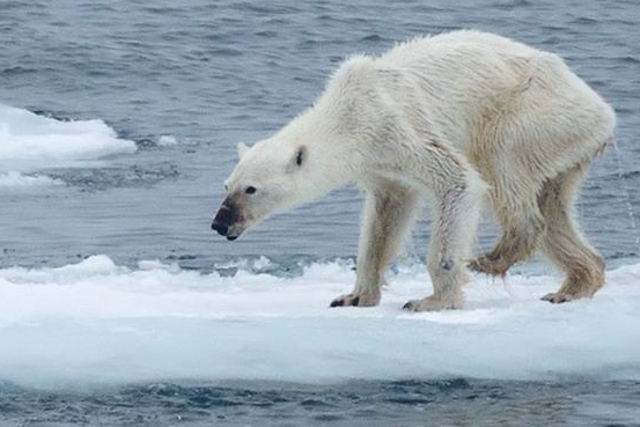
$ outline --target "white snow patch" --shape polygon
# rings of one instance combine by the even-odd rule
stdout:
[[[460,376],[499,379],[551,379],[568,376],[608,379],[640,379],[640,264],[628,265],[608,272],[608,284],[593,298],[555,306],[538,299],[558,287],[560,278],[509,276],[503,281],[478,276],[464,289],[468,300],[464,310],[430,313],[410,313],[400,310],[405,301],[431,293],[424,266],[418,265],[391,275],[380,306],[372,308],[327,308],[333,298],[350,290],[356,276],[350,265],[335,263],[309,265],[300,277],[287,278],[241,271],[232,277],[188,271],[156,261],[142,261],[135,270],[117,265],[107,256],[94,256],[77,264],[54,268],[27,269],[17,267],[0,270],[0,379],[38,386],[65,383],[102,383],[175,379],[225,380],[250,379],[321,382],[362,379],[429,378]]]

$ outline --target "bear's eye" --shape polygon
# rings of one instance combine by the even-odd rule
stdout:
[[[252,194],[256,193],[257,189],[255,187],[251,186],[250,186],[246,188],[245,193],[248,194]]]

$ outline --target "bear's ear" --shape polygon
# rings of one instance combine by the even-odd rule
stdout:
[[[287,167],[287,172],[293,172],[300,169],[306,161],[308,156],[308,151],[306,146],[302,145],[296,149],[293,157],[289,163]]]
[[[249,151],[250,147],[243,143],[238,143],[237,146],[237,152],[239,159],[242,159],[247,152]]]
[[[295,162],[296,166],[301,167],[303,164],[307,159],[307,150],[306,146],[302,145],[296,151],[294,162]]]

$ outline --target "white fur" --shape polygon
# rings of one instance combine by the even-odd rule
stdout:
[[[615,121],[613,110],[563,63],[562,58],[495,35],[474,31],[458,31],[428,38],[419,38],[400,45],[379,57],[355,56],[341,64],[314,105],[274,135],[248,149],[240,148],[241,160],[227,181],[229,194],[234,196],[244,211],[245,223],[238,225],[239,232],[277,211],[314,199],[341,185],[356,184],[367,191],[358,259],[358,275],[354,292],[334,300],[334,305],[375,305],[379,302],[384,270],[411,225],[419,199],[428,191],[434,196],[434,221],[428,267],[434,286],[434,296],[409,302],[407,308],[415,310],[458,308],[462,305],[461,285],[466,279],[465,265],[470,258],[482,198],[487,195],[505,233],[493,256],[504,256],[499,247],[512,245],[519,256],[503,261],[507,267],[535,249],[547,226],[537,204],[546,184],[567,171],[584,166],[612,140]],[[479,260],[475,268],[495,274],[504,273],[491,257]],[[299,167],[295,163],[296,152],[305,148],[304,162]],[[249,185],[259,190],[249,197],[242,192]],[[575,188],[566,195],[568,212]],[[563,264],[570,276],[571,262]]]

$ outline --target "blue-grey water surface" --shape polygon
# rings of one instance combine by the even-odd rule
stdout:
[[[572,68],[616,107],[618,150],[610,150],[592,166],[578,209],[585,232],[611,265],[637,261],[639,246],[635,219],[640,213],[640,35],[640,4],[634,0],[580,1],[477,0],[468,2],[403,0],[391,2],[325,0],[310,2],[283,0],[265,2],[185,0],[161,1],[1,0],[0,11],[0,102],[61,119],[100,118],[138,146],[136,154],[112,158],[105,165],[85,168],[50,168],[41,172],[64,181],[67,185],[27,191],[5,191],[0,196],[0,267],[64,265],[94,254],[106,254],[120,263],[131,265],[146,258],[179,263],[182,267],[208,271],[226,260],[264,255],[285,266],[304,260],[353,257],[356,253],[360,203],[356,190],[342,189],[317,202],[271,219],[232,245],[209,232],[210,219],[222,197],[222,181],[234,166],[236,142],[251,142],[271,134],[313,101],[330,73],[342,59],[354,52],[378,53],[409,37],[466,27],[496,32],[563,55]],[[41,391],[0,384],[0,426],[138,425],[143,426],[195,425],[378,425],[401,426],[435,425],[476,426],[517,425],[640,426],[640,384],[631,382],[601,383],[570,381],[551,384],[452,379],[425,383],[419,380],[406,382],[350,383],[330,386],[248,383],[224,385],[174,384],[145,384],[105,390]],[[416,253],[423,255],[429,230],[423,221],[415,232]],[[183,143],[167,146],[156,143],[162,135],[171,135]],[[493,232],[485,226],[480,243],[489,244]]]

